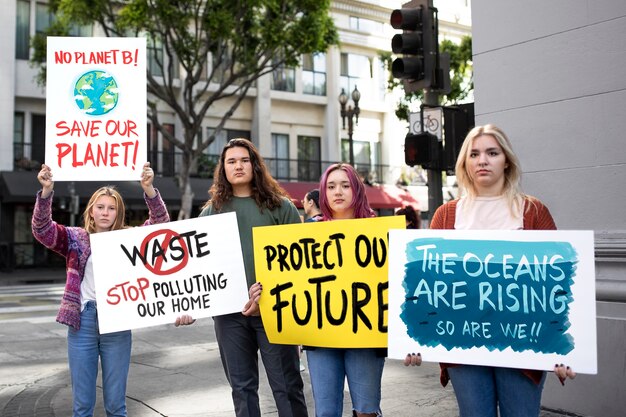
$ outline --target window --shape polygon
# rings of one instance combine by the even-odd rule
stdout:
[[[46,115],[32,115],[31,124],[32,128],[31,145],[31,159],[34,166],[39,166],[45,161],[45,142],[46,120]]]
[[[384,26],[382,22],[380,22],[368,19],[352,16],[350,16],[350,29],[364,32],[373,33],[380,33],[382,34],[384,30]]]
[[[295,92],[295,69],[287,67],[284,64],[280,64],[272,73],[271,84],[271,89],[279,91]]]
[[[17,0],[16,39],[16,59],[29,59],[30,27],[30,1],[24,0]],[[38,2],[35,6],[35,35],[45,35],[45,33],[56,20],[55,14],[51,12],[48,4]],[[92,24],[82,25],[73,24],[69,27],[68,36],[90,37],[93,33],[93,28]]]
[[[224,83],[235,73],[241,72],[240,64],[236,62],[232,65],[232,54],[229,47],[229,50],[223,51],[221,55],[212,54],[213,77],[210,81],[221,85]],[[228,83],[231,85],[240,85],[240,79],[236,79]]]
[[[353,140],[354,163],[354,167],[364,180],[370,180],[370,172],[372,167],[371,154],[371,146],[370,142]],[[342,161],[347,162],[350,160],[349,151],[349,139],[342,139]]]
[[[303,65],[302,69],[303,85],[303,93],[308,94],[326,96],[326,55],[323,53],[318,53],[316,54],[307,54],[303,55]]]
[[[153,40],[151,39],[147,39],[147,64],[149,72],[153,76],[163,76],[164,61],[163,47],[160,39]]]
[[[289,136],[285,134],[280,134],[272,133],[272,158],[268,161],[271,175],[278,180],[286,179],[290,179],[289,166]]]
[[[240,130],[231,130],[223,129],[215,138],[213,142],[208,146],[206,153],[209,155],[220,155],[225,144],[231,139],[237,138],[241,138],[250,139],[250,131]],[[207,138],[214,133],[215,129],[213,128],[207,128]]]
[[[298,181],[310,181],[315,182],[319,181],[321,174],[321,156],[320,137],[298,136]]]
[[[91,25],[85,25],[81,26],[73,25],[72,26],[69,31],[69,36],[82,37],[89,37],[93,36],[93,26]]]
[[[366,56],[362,55],[342,53],[341,56],[341,72],[340,87],[343,88],[346,94],[350,95],[354,88],[360,85],[362,86],[361,91],[365,90],[364,86],[368,86],[372,76],[371,60]]]
[[[387,70],[385,64],[382,59],[377,59],[378,69],[378,93],[381,100],[386,96],[387,92],[387,85],[388,81]]]
[[[24,139],[24,130],[25,116],[23,112],[14,112],[14,130],[13,134],[14,152],[14,161],[17,162],[21,160],[26,157],[26,153]]]
[[[174,176],[176,172],[175,155],[175,145],[163,136],[162,143],[162,168],[161,173],[165,176]],[[163,129],[165,130],[173,136],[175,135],[175,126],[172,124],[163,123]]]
[[[50,26],[54,22],[55,18],[53,13],[51,13],[47,4],[38,3],[36,4],[35,29],[37,34],[43,34]]]
[[[158,132],[156,128],[151,123],[147,123],[147,155],[148,159],[151,163],[151,166],[155,172],[159,173],[161,172],[159,167],[158,160],[159,153],[158,148]]]
[[[227,141],[227,131],[223,130],[218,134],[216,135],[214,139],[207,148],[206,153],[209,155],[220,155],[223,148]],[[207,128],[207,139],[214,133],[215,129],[213,128]]]
[[[30,26],[30,1],[18,0],[16,10],[16,59],[29,60],[29,48]]]

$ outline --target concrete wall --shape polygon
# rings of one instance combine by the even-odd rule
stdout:
[[[553,376],[547,380],[543,406],[589,416],[623,416],[626,409],[625,381],[626,373],[626,195],[623,188],[626,177],[626,5],[623,0],[483,0],[472,4],[476,120],[478,124],[495,123],[509,134],[520,157],[524,171],[524,190],[547,203],[560,229],[591,229],[595,230],[598,346],[598,376],[583,375],[561,387]]]

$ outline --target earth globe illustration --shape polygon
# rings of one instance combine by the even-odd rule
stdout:
[[[118,102],[118,86],[116,80],[108,72],[99,70],[92,70],[83,74],[77,81],[74,88],[74,99],[78,107],[87,114],[95,116],[105,115],[115,108]]]

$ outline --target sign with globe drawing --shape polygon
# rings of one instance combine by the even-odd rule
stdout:
[[[46,119],[46,152],[45,163],[51,167],[56,181],[85,181],[96,180],[117,181],[138,181],[142,167],[147,158],[146,72],[146,38],[53,37],[48,37],[47,56]]]
[[[75,84],[74,91],[74,98],[79,108],[88,114],[94,116],[100,116],[108,113],[114,109],[117,105],[119,96],[117,82],[113,76],[103,71],[97,70],[90,70],[82,75]]]

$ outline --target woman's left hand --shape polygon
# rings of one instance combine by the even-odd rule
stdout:
[[[555,364],[554,371],[554,372],[559,379],[559,380],[563,386],[564,385],[565,380],[569,378],[569,379],[573,379],[577,376],[574,370],[568,366],[566,366],[563,364]]]
[[[414,354],[416,353],[410,353],[408,354],[407,354],[404,360],[404,365],[407,366],[420,366],[422,362],[422,358],[420,353]]]
[[[144,191],[149,198],[156,196],[156,192],[153,186],[154,172],[150,166],[150,162],[146,162],[143,166],[140,183]]]

